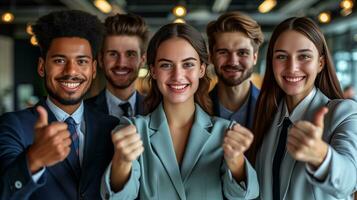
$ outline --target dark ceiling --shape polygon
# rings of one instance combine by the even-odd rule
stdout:
[[[184,20],[203,31],[208,22],[217,18],[222,13],[226,11],[237,10],[247,13],[261,24],[264,32],[269,33],[275,25],[284,19],[291,16],[308,16],[316,20],[318,14],[323,11],[329,11],[332,15],[332,20],[329,26],[325,26],[327,30],[333,31],[353,25],[357,15],[353,13],[349,16],[343,18],[340,14],[339,4],[341,0],[277,0],[277,6],[270,12],[266,14],[259,13],[257,8],[264,0],[182,0],[178,1],[172,0],[108,0],[113,7],[113,12],[129,12],[137,14],[144,17],[152,30],[156,30],[160,26],[176,19],[171,13],[174,6],[180,3],[186,5],[188,12]],[[0,15],[6,11],[10,11],[14,13],[15,19],[12,25],[5,25],[2,21],[0,24],[0,33],[10,33],[20,37],[24,31],[26,24],[33,22],[39,17],[51,11],[67,9],[77,9],[87,11],[98,16],[99,18],[104,19],[107,15],[100,12],[93,4],[93,0],[0,0]],[[227,5],[220,11],[215,11],[214,5],[219,2]],[[3,29],[10,29],[13,31],[8,31]]]

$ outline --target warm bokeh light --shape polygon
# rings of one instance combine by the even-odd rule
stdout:
[[[5,12],[2,16],[2,21],[6,23],[10,23],[14,21],[14,15],[13,14],[9,12]]]
[[[139,71],[138,76],[139,78],[143,78],[147,76],[148,72],[148,69],[146,68],[140,68]]]
[[[95,0],[94,3],[94,4],[101,12],[106,13],[110,13],[112,11],[112,7],[110,3],[105,0]]]
[[[180,5],[179,5],[175,7],[174,6],[173,13],[174,15],[178,17],[182,17],[186,15],[186,8],[184,6]]]
[[[178,18],[174,20],[174,23],[185,23],[185,20],[181,18]]]
[[[352,9],[342,9],[340,12],[341,15],[343,16],[347,16],[351,14],[352,13]]]
[[[39,45],[38,44],[36,37],[33,35],[30,40],[30,43],[35,46]]]
[[[32,26],[33,25],[28,24],[26,28],[26,32],[30,35],[33,35]]]
[[[352,9],[353,7],[353,1],[351,0],[342,0],[340,3],[340,7],[343,9]]]
[[[260,4],[258,8],[258,11],[261,13],[266,13],[270,11],[275,7],[277,3],[276,0],[266,0]]]
[[[326,12],[323,12],[319,14],[318,18],[321,23],[329,23],[331,19],[331,18],[330,14]]]

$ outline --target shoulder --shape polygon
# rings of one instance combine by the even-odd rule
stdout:
[[[0,122],[1,124],[6,123],[19,123],[20,125],[27,122],[31,121],[35,121],[37,119],[37,115],[36,111],[34,107],[33,107],[22,110],[13,112],[4,113],[4,114],[0,116]]]
[[[327,104],[328,110],[329,108],[328,116],[335,120],[343,120],[347,118],[353,117],[357,119],[357,102],[354,101],[349,99],[333,99],[335,100],[330,100]]]
[[[257,99],[259,95],[260,91],[251,81],[251,93],[254,98]]]

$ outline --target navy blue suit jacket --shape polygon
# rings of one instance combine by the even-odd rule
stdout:
[[[34,107],[16,112],[6,113],[0,117],[0,173],[1,177],[0,186],[0,199],[96,199],[100,199],[100,184],[102,175],[112,158],[113,152],[113,146],[111,140],[111,131],[118,122],[117,118],[102,114],[86,106],[84,108],[84,117],[86,129],[85,133],[85,141],[82,165],[81,166],[81,174],[77,174],[67,159],[50,167],[46,167],[45,171],[37,183],[33,182],[31,174],[29,170],[26,153],[29,147],[33,143],[34,137],[34,124],[39,116]],[[48,119],[49,123],[57,120],[54,115],[48,108],[44,100],[38,104],[45,107],[48,113]]]
[[[85,104],[89,105],[88,106],[93,108],[104,114],[109,114],[107,102],[106,97],[105,89],[98,94],[98,95],[85,100]],[[136,115],[140,114],[140,115],[144,114],[144,106],[143,102],[145,97],[143,96],[138,92],[136,92],[135,114]]]

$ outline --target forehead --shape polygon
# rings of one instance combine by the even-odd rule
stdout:
[[[164,59],[175,60],[180,60],[185,59],[191,57],[195,58],[199,61],[199,56],[197,52],[194,48],[189,42],[184,39],[176,37],[172,38],[165,41],[160,44],[157,50],[156,56],[156,60],[159,59],[166,58]]]
[[[233,49],[239,49],[243,48],[248,49],[253,49],[253,47],[251,41],[251,40],[245,33],[241,32],[224,32],[220,33],[216,33],[214,37],[216,42],[214,46],[215,49],[219,49],[223,48],[235,50]]]
[[[304,35],[303,34],[293,30],[290,30],[283,32],[277,39],[274,46],[274,50],[280,49],[279,50],[291,51],[295,51],[303,49],[309,49],[313,51],[314,52],[318,52],[316,47],[315,44]]]
[[[92,57],[92,53],[90,43],[85,39],[74,37],[61,37],[63,38],[59,38],[53,39],[47,53],[47,55],[53,55],[55,54],[67,56],[85,56]]]
[[[121,35],[113,35],[105,37],[104,44],[104,49],[111,49],[130,50],[140,50],[140,45],[141,41],[139,37],[135,36]]]

